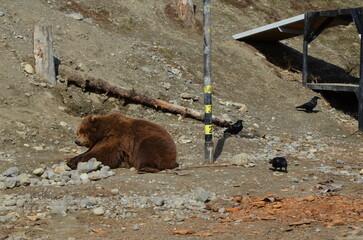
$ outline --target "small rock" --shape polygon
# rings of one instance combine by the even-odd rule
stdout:
[[[105,211],[104,211],[103,207],[99,207],[92,210],[92,211],[95,215],[100,216],[100,215],[104,215]]]
[[[9,200],[4,200],[3,203],[5,206],[15,206],[16,204],[16,200],[12,199],[7,199]]]
[[[361,169],[359,173],[361,175],[363,175],[363,169]]]
[[[138,229],[139,231],[139,226],[138,225],[134,225],[133,228],[133,230],[137,231]]]
[[[116,195],[117,194],[119,193],[119,189],[113,189],[112,188],[111,193]]]
[[[62,174],[61,173],[66,171],[64,166],[59,166],[55,168],[54,167],[54,172],[58,174]]]
[[[98,161],[97,160],[96,158],[92,158],[87,162],[79,162],[77,166],[77,170],[82,173],[88,173],[96,170],[100,168],[100,166],[102,163]]]
[[[346,162],[343,160],[337,160],[336,162],[339,164],[344,164]]]
[[[203,202],[206,202],[208,200],[210,193],[204,190],[203,188],[199,187],[195,192],[194,194],[195,200]]]
[[[33,149],[37,150],[35,151],[41,151],[45,149],[41,146],[34,146]]]
[[[14,177],[9,177],[4,180],[5,187],[11,189],[17,186],[18,183],[16,178]]]
[[[169,90],[171,88],[171,84],[169,83],[162,82],[161,85],[167,90]]]
[[[18,177],[17,175],[17,180],[21,186],[25,186],[30,185],[31,182],[30,179],[26,173],[24,173],[20,174]]]
[[[0,223],[4,223],[13,222],[17,220],[16,216],[12,214],[8,214],[4,216],[0,216]]]
[[[5,13],[4,12],[0,12],[0,17],[6,16],[5,15]]]
[[[25,72],[30,74],[34,74],[34,68],[29,64],[25,64],[23,68]]]
[[[243,112],[247,112],[248,110],[247,106],[243,104],[238,110]]]
[[[89,177],[87,173],[82,173],[80,176],[80,178],[82,181],[90,179],[89,178]]]
[[[175,215],[174,218],[176,222],[180,222],[184,221],[186,217],[184,216],[186,215],[180,214],[179,213]]]
[[[299,179],[295,178],[292,178],[292,182],[295,183],[299,183]]]
[[[7,177],[18,176],[20,171],[17,167],[12,167],[8,169],[2,173],[2,175]]]
[[[225,212],[225,208],[221,208],[219,209],[218,210],[219,213],[224,213]]]
[[[199,99],[198,97],[192,94],[188,93],[181,93],[180,96],[182,99],[190,99],[194,101],[198,101]]]
[[[141,67],[141,70],[147,73],[151,73],[152,71],[150,68],[146,67]]]
[[[56,201],[50,204],[50,207],[52,214],[59,214],[65,216],[67,211],[67,209],[66,202],[62,200],[58,200],[60,201]]]
[[[76,13],[72,13],[70,14],[66,14],[67,17],[77,20],[83,20],[84,18],[82,14]]]
[[[163,198],[159,197],[154,197],[152,201],[153,201],[153,203],[157,206],[163,206],[165,202],[165,200]]]
[[[244,153],[240,153],[240,154],[233,156],[231,160],[230,159],[230,163],[234,165],[241,166],[247,165],[250,161],[251,160],[251,156],[248,154]]]
[[[80,201],[80,206],[83,207],[89,207],[94,206],[98,204],[97,200],[93,197],[88,197],[90,198],[85,198]]]

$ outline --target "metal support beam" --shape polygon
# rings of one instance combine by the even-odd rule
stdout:
[[[304,31],[303,50],[303,58],[302,77],[302,84],[305,88],[307,86],[308,72],[308,46],[311,38],[311,34],[313,30],[313,27],[317,17],[317,14],[315,13],[311,13],[307,12],[309,13],[305,13],[304,24]]]
[[[320,24],[320,26],[315,29],[311,34],[309,41],[309,43],[310,43],[318,37],[332,22],[334,19],[334,17],[329,17],[331,18],[328,18]]]
[[[360,72],[359,87],[357,91],[356,90],[356,94],[358,101],[358,129],[359,131],[363,131],[363,41],[361,37],[360,39],[361,43],[360,50]],[[363,32],[363,18],[362,14],[357,10],[359,9],[350,9],[350,12],[353,20],[357,28],[358,34],[361,36]]]
[[[359,87],[357,92],[356,90],[356,93],[358,101],[358,130],[362,132],[363,132],[363,40],[361,37],[360,42],[361,42],[360,47],[360,72]],[[361,35],[363,32],[363,14],[359,13],[358,9],[351,9],[350,12],[352,16],[354,22],[357,28],[358,33]]]

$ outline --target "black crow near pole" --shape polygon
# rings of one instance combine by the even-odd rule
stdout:
[[[242,131],[243,127],[243,120],[237,120],[237,122],[233,124],[228,128],[224,131],[224,137],[228,136],[229,135],[236,135],[240,132]]]

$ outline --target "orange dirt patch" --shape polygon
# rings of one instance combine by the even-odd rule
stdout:
[[[357,199],[351,199],[345,196],[315,196],[299,197],[275,198],[270,195],[266,197],[248,197],[242,198],[238,195],[235,199],[233,208],[226,208],[226,211],[231,214],[230,221],[225,222],[233,222],[241,219],[246,222],[257,221],[275,220],[288,223],[291,226],[298,226],[310,224],[314,222],[321,222],[325,224],[325,226],[335,226],[347,224],[358,225],[363,223],[363,200]]]

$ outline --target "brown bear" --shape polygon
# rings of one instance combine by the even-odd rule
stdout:
[[[79,146],[84,146],[89,149],[85,152],[67,160],[67,165],[73,169],[77,168],[78,163],[87,161],[94,158],[111,168],[124,167],[133,167],[142,172],[157,172],[161,170],[173,168],[177,166],[176,159],[177,152],[175,143],[168,131],[159,125],[146,120],[130,118],[120,113],[115,113],[104,116],[98,115],[89,115],[82,120],[77,130],[77,137],[75,143]]]

